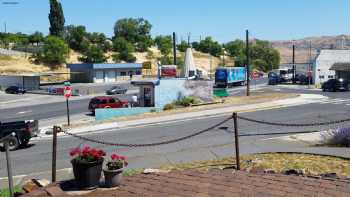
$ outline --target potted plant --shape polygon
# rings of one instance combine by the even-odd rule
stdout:
[[[122,174],[124,169],[128,164],[126,160],[126,157],[115,154],[113,154],[110,156],[110,160],[106,163],[106,168],[103,169],[105,180],[105,186],[109,188],[119,186],[122,180]]]
[[[101,177],[102,167],[104,159],[105,153],[104,151],[87,146],[83,148],[78,147],[71,150],[70,154],[73,158],[71,161],[76,184],[78,188],[83,189],[93,189],[99,186],[99,182]]]

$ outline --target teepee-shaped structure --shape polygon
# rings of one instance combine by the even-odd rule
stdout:
[[[192,50],[191,48],[187,48],[186,52],[185,53],[185,58],[184,77],[186,78],[190,78],[195,77],[197,73],[196,72],[196,68],[193,56]]]

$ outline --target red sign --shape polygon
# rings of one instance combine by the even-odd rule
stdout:
[[[64,95],[67,99],[72,96],[72,90],[71,86],[65,86],[64,89]]]

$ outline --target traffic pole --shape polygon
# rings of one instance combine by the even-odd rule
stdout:
[[[68,98],[66,98],[66,102],[67,112],[67,118],[68,126],[70,126],[70,117],[69,104]]]
[[[246,67],[247,79],[246,96],[250,96],[250,75],[249,60],[250,62],[249,58],[250,54],[249,53],[249,30],[246,30]]]
[[[8,181],[9,187],[10,197],[14,197],[14,190],[13,181],[12,172],[11,161],[9,147],[9,140],[5,139],[4,143],[6,154],[7,165],[8,177]]]
[[[239,146],[238,129],[237,117],[238,117],[236,112],[234,112],[232,117],[233,117],[234,124],[234,128],[235,142],[235,154],[236,164],[237,170],[240,170],[240,163]]]

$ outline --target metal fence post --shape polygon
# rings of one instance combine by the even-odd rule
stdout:
[[[52,146],[53,144],[52,151],[52,181],[53,183],[56,182],[56,163],[57,147],[57,135],[59,128],[60,127],[54,126],[53,129],[53,141]]]
[[[9,140],[5,139],[4,143],[3,141],[5,147],[6,155],[7,165],[8,177],[8,181],[9,187],[10,197],[13,197],[14,195],[14,190],[13,181],[12,172],[11,161],[9,147]]]
[[[232,116],[233,118],[234,123],[234,127],[235,143],[235,152],[236,164],[237,170],[240,170],[240,163],[239,148],[239,144],[238,131],[237,114],[235,111]]]

